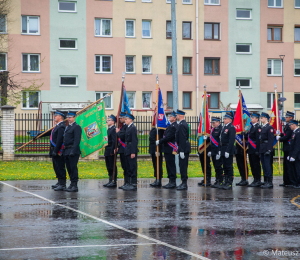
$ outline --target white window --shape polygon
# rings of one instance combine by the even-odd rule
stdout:
[[[206,5],[220,5],[220,0],[205,0],[204,3]]]
[[[60,83],[59,81],[60,86],[64,87],[66,86],[71,87],[78,86],[78,80],[77,76],[60,76]]]
[[[267,93],[267,109],[272,109],[275,98],[275,93]],[[278,97],[279,99],[282,95],[282,93],[278,93],[277,91]]]
[[[96,55],[95,58],[95,72],[98,73],[112,73],[112,56],[110,55]]]
[[[279,59],[268,59],[267,66],[267,72],[268,76],[281,76],[282,74],[282,65],[281,67],[282,61]]]
[[[39,105],[40,99],[40,92],[36,91],[37,92],[29,91],[22,91],[22,108],[25,109],[37,109]]]
[[[59,42],[59,49],[77,49],[77,39],[60,39]]]
[[[126,73],[135,73],[135,56],[126,56],[126,60],[125,69]]]
[[[7,69],[7,54],[5,53],[0,53],[0,71],[6,71]]]
[[[143,56],[142,59],[142,73],[144,74],[151,73],[151,56]]]
[[[38,54],[22,54],[22,72],[40,72],[40,55]]]
[[[300,94],[299,93],[295,93],[294,96],[294,108],[298,108],[299,110],[300,106]]]
[[[182,38],[185,39],[192,39],[192,22],[183,22],[182,25]]]
[[[77,10],[76,11],[76,6],[77,2],[73,1],[59,1],[58,4],[58,11],[61,12],[76,12]]]
[[[22,16],[22,34],[26,34],[39,35],[40,33],[39,16]]]
[[[185,4],[192,4],[192,0],[182,0],[182,3]]]
[[[300,0],[295,0],[295,8],[300,8]]]
[[[294,76],[300,76],[300,59],[295,59],[294,62]]]
[[[104,19],[96,18],[95,21],[95,36],[110,37],[112,36],[112,19]]]
[[[239,54],[251,54],[252,52],[251,44],[236,44],[236,53]]]
[[[283,0],[268,0],[268,7],[276,8],[280,8],[283,7]]]
[[[111,94],[111,95],[105,98],[104,98],[103,102],[104,100],[105,105],[105,109],[113,109],[113,96],[112,92],[96,92],[96,101],[100,99],[101,98],[102,98],[108,94],[112,93]]]
[[[125,31],[126,37],[135,37],[135,20],[126,20],[125,25]]]
[[[151,38],[151,21],[147,20],[143,20],[142,23],[142,38]]]
[[[5,33],[7,33],[7,16],[5,15],[0,15],[0,34]]]
[[[153,2],[150,0],[142,0],[142,2]]]
[[[241,88],[251,88],[251,84],[252,80],[251,78],[236,78],[236,88],[240,88],[238,87],[241,86]]]
[[[143,109],[150,109],[151,107],[151,102],[152,104],[151,100],[152,92],[143,92],[142,95],[142,100],[143,104],[142,105]]]
[[[135,109],[136,107],[136,93],[134,92],[127,92],[126,95],[127,93],[128,103],[129,101],[129,106],[131,109]]]
[[[251,11],[253,10],[249,9],[236,9],[236,19],[251,19]]]

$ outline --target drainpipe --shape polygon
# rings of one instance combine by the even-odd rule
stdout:
[[[198,9],[198,1],[200,0],[196,0],[196,88],[197,106],[197,116],[199,116],[199,46],[198,41],[199,39],[198,22],[199,24],[198,19],[199,12]]]

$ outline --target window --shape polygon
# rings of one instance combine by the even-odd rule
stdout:
[[[295,93],[294,96],[294,108],[300,108],[300,94],[299,93]]]
[[[64,87],[65,86],[78,86],[77,81],[77,76],[60,76],[60,86]]]
[[[126,24],[125,22],[126,26],[125,28],[126,32],[126,37],[135,37],[135,20],[126,20]]]
[[[185,4],[192,4],[192,0],[182,0],[182,3]]]
[[[182,28],[183,32],[182,30],[182,35],[183,39],[191,39],[191,22],[183,22]]]
[[[183,74],[191,74],[191,59],[193,58],[187,57],[183,57]]]
[[[29,34],[38,35],[40,33],[39,30],[39,16],[22,16],[22,34]]]
[[[220,58],[204,58],[204,74],[207,75],[220,75]]]
[[[192,105],[191,107],[191,94],[193,93],[189,92],[183,92],[183,109],[191,109]]]
[[[172,26],[171,21],[166,21],[166,37],[167,39],[171,39],[172,37]]]
[[[206,5],[220,5],[220,0],[205,0],[204,3]]]
[[[300,42],[300,26],[295,26],[294,33],[294,41],[296,42]]]
[[[167,108],[172,109],[173,107],[173,92],[167,92]]]
[[[142,23],[142,38],[151,38],[151,21],[147,20],[143,20]]]
[[[151,73],[151,56],[143,56],[142,59],[142,73]]]
[[[205,23],[204,26],[204,39],[207,40],[220,40],[220,30],[219,32],[220,24],[218,23]]]
[[[98,73],[112,73],[112,56],[108,55],[96,55],[95,58],[95,72]]]
[[[25,109],[37,109],[40,101],[40,92],[34,92],[26,91],[22,91],[22,108]]]
[[[236,78],[236,88],[240,88],[238,87],[241,86],[241,88],[251,88],[251,78]]]
[[[208,108],[211,109],[219,109],[219,93],[215,92],[210,92],[212,93],[207,93],[208,95]]]
[[[295,59],[294,62],[294,76],[300,76],[300,59]]]
[[[0,33],[7,33],[7,16],[5,15],[0,15]]]
[[[111,19],[102,19],[96,18],[95,21],[95,36],[110,37],[112,36],[112,24]]]
[[[143,104],[142,105],[143,109],[150,109],[151,107],[151,94],[153,93],[149,92],[143,92],[142,95],[142,100]]]
[[[251,54],[252,52],[251,48],[251,44],[236,44],[236,53],[239,54]]]
[[[295,8],[300,8],[300,0],[295,0]]]
[[[268,26],[267,33],[267,40],[270,41],[280,41],[278,42],[282,41],[282,26]]]
[[[267,93],[267,109],[272,109],[275,98],[275,93]],[[283,95],[280,93],[276,93],[278,94],[278,98],[279,98]]]
[[[58,4],[58,8],[59,12],[76,12],[76,2],[66,1],[59,1]]]
[[[171,0],[166,0],[166,3],[170,3],[171,5]],[[175,3],[177,3],[177,0],[175,0]]]
[[[5,53],[0,53],[0,71],[6,71],[7,69],[7,54]]]
[[[22,54],[22,71],[25,72],[40,72],[40,55],[38,54]]]
[[[172,74],[172,58],[173,57],[169,56],[167,58],[167,64],[166,73],[168,74]]]
[[[134,92],[127,92],[127,96],[129,104],[129,106],[131,109],[135,109],[136,105],[136,100],[135,96],[136,98],[136,93]]]
[[[251,10],[249,9],[236,9],[236,19],[251,19]]]
[[[282,61],[277,59],[268,59],[267,64],[268,64],[267,67],[267,72],[268,76],[281,76],[282,74],[282,66],[281,68]]]
[[[142,2],[151,2],[151,0],[142,0]]]
[[[102,98],[108,94],[112,94],[111,95],[103,99],[103,100],[105,104],[105,109],[113,109],[113,96],[112,92],[96,92],[96,100],[100,100],[98,99]]]
[[[126,56],[126,67],[125,69],[126,73],[135,73],[135,56]]]
[[[268,7],[276,8],[280,8],[283,7],[282,4],[282,0],[268,0]]]
[[[59,42],[60,42],[59,44],[59,48],[62,49],[77,49],[77,40],[75,39],[60,39]]]

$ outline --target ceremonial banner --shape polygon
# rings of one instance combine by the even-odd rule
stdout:
[[[208,109],[208,105],[206,101],[204,95],[203,98],[202,107],[201,111],[202,111],[200,114],[200,119],[198,131],[199,140],[198,143],[198,149],[199,153],[201,153],[203,152],[205,147],[204,146],[205,141],[203,137],[203,135],[211,136],[210,135],[211,127]],[[210,145],[208,141],[206,146]],[[204,115],[206,115],[206,120],[204,116]]]
[[[159,89],[159,99],[157,103],[158,103],[158,110],[156,105],[154,113],[153,116],[153,118],[152,127],[156,127],[156,123],[158,124],[157,125],[158,129],[166,129],[169,123],[166,117],[164,110],[164,108],[162,96],[160,88]],[[157,122],[156,121],[156,111],[158,111],[158,118]]]
[[[279,130],[281,134],[282,132],[282,123],[279,117],[277,118],[277,115],[279,115],[279,110],[276,114],[276,102],[278,102],[275,98],[274,101],[272,109],[272,112],[270,116],[270,123],[269,123],[274,129],[274,135],[276,135],[276,131]],[[278,142],[276,138],[274,138],[273,148],[276,145],[277,143]],[[278,128],[280,129],[277,129],[277,121],[278,119]]]
[[[125,112],[126,113],[131,114],[131,110],[130,109],[128,100],[125,87],[123,84],[123,94],[122,107],[121,112]]]
[[[85,157],[94,152],[106,146],[108,141],[107,138],[107,128],[105,114],[105,106],[103,101],[98,104],[85,112],[77,116],[75,120],[77,124],[81,126],[82,130],[82,135],[80,144],[80,148],[82,157]]]

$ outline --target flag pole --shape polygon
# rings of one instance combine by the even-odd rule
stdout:
[[[279,130],[279,123],[278,106],[278,99],[277,86],[275,83],[274,87],[275,91],[275,97],[276,103],[275,101],[276,111],[276,122],[277,130]],[[279,170],[279,174],[281,174],[281,163],[280,148],[280,144],[279,139],[277,144],[278,150],[278,154]]]
[[[19,149],[20,150],[29,144],[43,136],[47,133],[54,129],[56,125],[46,131],[42,133],[35,139],[33,139],[23,145],[15,150],[16,153]],[[92,103],[86,107],[77,112],[76,113],[77,116],[80,112],[81,113],[88,108],[100,102],[105,98],[111,95],[111,93],[109,93],[103,97]],[[67,121],[67,119],[64,119],[63,122]]]
[[[158,128],[158,123],[157,125],[158,119],[158,111],[159,107],[158,109],[159,103],[159,88],[158,90],[159,84],[158,85],[159,79],[157,74],[156,79],[157,96],[157,103],[156,108],[157,106],[156,117],[156,138],[157,142],[159,139]],[[156,178],[158,181],[159,177],[159,173],[160,175],[159,168],[159,145],[156,146],[157,152],[157,157],[156,155],[157,159],[156,157],[157,163],[157,174]]]
[[[207,114],[206,107],[207,96],[206,89],[206,85],[204,85],[204,133],[206,137],[206,112]],[[204,183],[206,187],[207,178],[206,177],[206,167],[207,169],[206,160],[206,155],[207,157],[206,150],[206,138],[204,141]]]
[[[241,114],[242,128],[242,132],[244,132],[245,131],[244,126],[243,113],[243,109],[242,96],[240,82],[239,83],[239,90],[240,104]],[[245,139],[244,135],[242,135],[243,137],[243,147],[244,159],[245,171],[245,175],[247,181],[248,179],[247,162],[246,152],[245,143]]]

